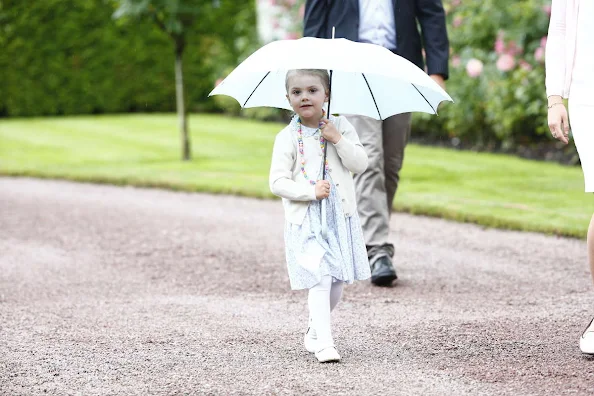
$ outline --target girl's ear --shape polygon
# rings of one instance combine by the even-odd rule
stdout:
[[[290,104],[289,94],[288,96],[288,94],[284,95],[286,96],[286,98]]]

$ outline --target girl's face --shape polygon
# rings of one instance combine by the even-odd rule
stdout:
[[[320,120],[323,114],[323,105],[329,99],[319,76],[304,74],[297,74],[289,77],[289,85],[287,97],[293,110],[298,114],[303,124],[312,127],[317,127]]]

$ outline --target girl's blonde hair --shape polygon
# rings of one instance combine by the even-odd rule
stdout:
[[[294,76],[299,75],[308,75],[315,76],[319,77],[326,92],[326,94],[330,94],[330,83],[329,74],[326,69],[292,69],[287,72],[285,82],[286,90],[288,94],[289,88],[289,79]]]

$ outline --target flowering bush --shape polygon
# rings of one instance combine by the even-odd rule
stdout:
[[[296,39],[302,37],[303,27],[303,21],[305,4],[305,0],[258,0],[258,13],[268,21],[263,21],[268,33],[264,35],[266,40]]]
[[[427,138],[433,141],[446,137],[457,144],[480,149],[494,149],[513,150],[517,147],[550,141],[546,124],[546,97],[544,85],[544,55],[552,0],[442,0],[446,11],[451,54],[450,61],[450,75],[446,89],[456,103],[441,104],[438,117],[421,113],[415,114],[414,130],[416,138]],[[303,10],[304,0],[259,0],[260,6],[273,7],[272,24],[276,32],[272,39],[299,38],[302,33]]]
[[[446,88],[456,103],[441,105],[438,118],[427,115],[416,115],[415,130],[434,136],[441,136],[445,133],[450,137],[472,146],[508,149],[519,144],[524,144],[545,139],[542,135],[546,130],[546,98],[544,84],[544,51],[550,13],[550,0],[484,0],[479,2],[454,0],[444,0],[447,17],[451,51],[450,78]]]

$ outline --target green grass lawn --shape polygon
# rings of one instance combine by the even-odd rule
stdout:
[[[76,117],[0,120],[0,174],[168,188],[180,190],[244,195],[258,197],[271,197],[267,181],[273,138],[283,125],[259,122],[214,115],[194,115],[190,117],[193,161],[180,162],[180,147],[176,118],[174,114],[85,116]],[[407,150],[400,186],[395,202],[396,210],[478,223],[487,226],[552,233],[583,238],[594,207],[594,196],[584,193],[581,169],[499,155],[449,150],[410,144]]]

